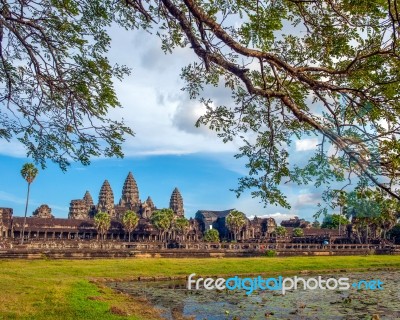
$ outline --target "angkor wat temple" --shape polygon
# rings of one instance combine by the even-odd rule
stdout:
[[[93,219],[96,213],[100,211],[108,213],[111,218],[111,225],[106,239],[115,240],[125,240],[127,235],[121,222],[123,214],[128,210],[135,211],[139,217],[139,223],[133,234],[132,239],[138,241],[153,241],[157,240],[159,233],[150,222],[151,213],[157,209],[150,197],[143,201],[140,200],[137,184],[131,172],[130,171],[123,185],[122,193],[118,203],[115,205],[114,193],[109,183],[106,179],[100,189],[97,205],[95,204],[91,195],[87,190],[82,199],[72,200],[70,203],[68,219],[56,218],[52,215],[51,210],[48,205],[42,205],[34,211],[31,217],[27,217],[25,228],[25,239],[90,239],[97,238],[97,232]],[[0,236],[4,238],[11,238],[16,239],[21,238],[24,217],[13,216],[13,210],[10,208],[0,208]],[[183,200],[179,191],[176,187],[172,193],[170,199],[170,207],[174,212],[176,216],[184,216]],[[189,231],[186,236],[188,240],[197,240],[201,235],[197,221],[189,219]],[[171,239],[176,238],[177,235],[172,232],[168,235]]]
[[[138,186],[130,171],[123,185],[121,196],[116,204],[113,190],[106,179],[102,185],[99,194],[97,204],[95,204],[90,193],[87,190],[82,199],[72,200],[70,204],[68,218],[55,218],[48,205],[42,205],[34,211],[31,217],[27,217],[25,227],[25,239],[38,240],[55,239],[97,239],[98,235],[94,220],[96,213],[101,211],[109,214],[111,218],[111,224],[106,237],[109,240],[127,241],[128,236],[121,221],[127,209],[136,212],[139,217],[138,225],[131,235],[131,240],[143,242],[149,241],[151,242],[160,241],[160,233],[151,223],[150,217],[157,208],[149,196],[145,201],[140,201]],[[220,211],[201,210],[197,211],[194,218],[190,218],[188,230],[183,234],[170,229],[167,233],[167,241],[194,242],[201,240],[206,230],[213,229],[218,229],[221,240],[232,241],[233,235],[227,227],[225,220],[228,215],[233,209]],[[275,237],[276,221],[272,218],[255,218],[251,220],[246,218],[246,222],[238,236],[239,241],[261,241]],[[24,217],[13,216],[12,208],[0,208],[0,238],[21,239]],[[170,196],[169,208],[173,210],[176,217],[184,217],[184,211],[183,198],[176,187]],[[304,224],[305,235],[321,235],[322,230],[315,230],[301,220],[292,219],[286,222],[289,230],[300,222]]]

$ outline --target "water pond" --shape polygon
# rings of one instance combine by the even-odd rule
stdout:
[[[358,289],[352,287],[348,290],[292,290],[282,295],[279,291],[258,290],[249,295],[242,290],[187,290],[186,281],[112,282],[107,284],[110,288],[127,293],[136,297],[144,297],[153,305],[160,310],[164,319],[194,319],[198,320],[211,319],[219,320],[236,319],[327,319],[400,319],[400,271],[380,271],[345,274],[325,274],[321,275],[323,279],[344,277],[348,277],[351,283],[362,280],[378,279],[383,282],[383,290],[374,290]],[[307,279],[316,276],[303,276],[303,278]]]

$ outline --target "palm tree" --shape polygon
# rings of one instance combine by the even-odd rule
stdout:
[[[106,234],[110,227],[111,223],[111,219],[108,213],[99,211],[95,216],[94,218],[95,226],[97,230],[101,237],[101,240],[103,246],[104,235]]]
[[[186,238],[186,235],[189,229],[189,220],[184,217],[178,217],[174,222],[174,228],[177,232],[180,235],[184,235]]]
[[[154,226],[159,232],[159,236],[160,240],[164,240],[164,236],[167,231],[171,228],[172,221],[174,216],[174,211],[170,209],[160,209],[162,210],[157,210],[153,212],[151,218],[151,222]]]
[[[24,240],[24,236],[26,221],[27,212],[29,199],[30,190],[30,186],[36,177],[38,173],[38,169],[31,163],[28,163],[24,164],[21,170],[21,174],[23,178],[27,181],[28,185],[26,202],[24,220],[22,231],[21,240],[21,244],[23,244]]]
[[[234,235],[234,240],[237,240],[237,236],[238,234],[242,229],[246,223],[246,217],[244,213],[236,210],[232,210],[228,215],[226,218],[226,223],[228,228]]]
[[[128,233],[128,240],[130,243],[131,239],[131,234],[136,227],[137,227],[139,220],[139,218],[135,212],[130,210],[127,210],[124,215],[122,219],[122,224],[123,222],[124,227]]]

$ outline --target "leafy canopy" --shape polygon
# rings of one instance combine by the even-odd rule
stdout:
[[[172,223],[174,216],[174,211],[170,209],[160,209],[162,210],[157,210],[152,213],[151,218],[151,222],[155,227],[157,229],[161,232],[164,232],[170,229],[172,225]]]
[[[325,216],[322,223],[321,228],[336,229],[338,229],[340,224],[343,227],[350,223],[348,219],[345,217],[341,215],[337,214],[329,214]]]
[[[208,229],[204,234],[203,240],[206,242],[220,242],[219,233],[217,229]]]
[[[127,28],[136,28],[135,14],[122,11],[123,4],[115,1],[107,0],[47,0],[39,1],[27,0],[25,1],[1,1],[0,6],[0,138],[12,141],[18,140],[25,146],[28,155],[44,168],[47,158],[57,163],[65,170],[71,160],[80,162],[85,165],[90,164],[90,158],[100,156],[122,156],[121,144],[125,136],[134,134],[123,122],[109,119],[106,115],[110,109],[120,107],[113,85],[113,80],[120,80],[130,72],[125,66],[111,65],[106,56],[111,40],[106,30],[114,21]]]
[[[245,226],[246,222],[246,217],[244,213],[237,210],[232,210],[228,215],[226,218],[226,223],[228,228],[235,233],[237,233]]]
[[[126,2],[130,8],[143,4],[145,13],[150,17],[163,42],[163,51],[171,52],[178,47],[188,47],[200,58],[182,70],[182,77],[187,81],[185,89],[192,98],[200,99],[207,107],[207,113],[198,120],[197,125],[206,125],[217,132],[224,141],[241,140],[238,157],[247,159],[249,175],[240,179],[237,194],[249,189],[254,197],[259,197],[265,202],[289,208],[290,204],[280,188],[284,183],[307,184],[312,183],[317,187],[325,187],[324,199],[328,201],[333,199],[332,182],[339,182],[343,188],[352,181],[362,187],[376,186],[392,197],[400,198],[398,189],[400,161],[398,155],[400,151],[399,131],[400,104],[399,41],[398,32],[400,15],[394,1],[332,1],[312,0],[308,1],[286,0],[269,1],[249,0],[209,1],[179,0],[139,1]],[[319,140],[314,153],[303,164],[296,159],[291,164],[288,150],[295,140],[310,137]],[[222,105],[208,98],[204,90],[211,86],[224,86],[232,101]]]
[[[174,227],[178,232],[178,233],[182,234],[186,233],[189,229],[189,220],[184,217],[177,217],[173,222]]]
[[[135,211],[127,210],[123,216],[122,218],[122,222],[124,226],[124,227],[128,232],[132,232],[137,226],[139,222],[139,218]]]
[[[47,157],[66,167],[69,158],[87,164],[93,155],[123,155],[120,147],[124,134],[133,134],[124,124],[106,118],[107,110],[119,105],[112,86],[111,78],[121,79],[127,72],[125,67],[110,66],[105,56],[110,40],[105,30],[113,21],[126,28],[151,28],[162,38],[162,50],[171,52],[178,47],[188,47],[200,58],[182,70],[182,77],[187,81],[185,89],[192,98],[199,99],[207,106],[207,113],[198,120],[197,125],[205,125],[216,131],[225,142],[236,139],[240,145],[238,157],[247,159],[249,174],[238,181],[237,196],[248,189],[267,204],[274,204],[289,208],[289,203],[280,186],[286,183],[305,184],[313,183],[317,187],[325,187],[324,200],[331,201],[336,193],[329,186],[338,181],[344,188],[353,181],[363,188],[376,186],[392,197],[399,199],[399,159],[400,76],[398,7],[393,0],[362,1],[282,0],[271,1],[249,0],[210,1],[194,0],[65,1],[51,0],[37,1],[3,1],[0,16],[1,39],[0,60],[1,99],[3,106],[0,116],[0,136],[7,139],[16,137],[26,145],[29,155],[42,164]],[[290,163],[288,150],[295,140],[316,137],[319,142],[313,155],[303,164],[298,161]],[[222,105],[202,93],[209,86],[224,86],[232,101]]]
[[[286,236],[287,234],[287,229],[285,227],[281,226],[277,226],[275,231],[278,236]]]
[[[293,231],[293,236],[297,237],[301,237],[304,236],[304,230],[301,228],[294,228]]]
[[[25,163],[27,164],[24,164],[21,170],[21,176],[26,180],[28,184],[31,184],[34,180],[36,177],[38,173],[38,169],[36,168],[34,164],[30,163]]]
[[[102,235],[106,234],[109,229],[111,225],[111,219],[108,213],[99,211],[94,217],[94,220],[95,226],[99,233]]]

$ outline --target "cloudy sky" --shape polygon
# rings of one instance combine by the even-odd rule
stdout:
[[[198,209],[220,210],[235,208],[245,212],[248,216],[267,215],[280,219],[296,215],[312,220],[320,198],[320,191],[311,186],[304,188],[291,185],[284,188],[293,209],[287,210],[274,206],[265,207],[248,194],[243,194],[238,200],[231,190],[237,186],[237,179],[246,174],[245,164],[233,157],[239,146],[234,142],[225,144],[217,138],[215,134],[204,127],[194,128],[195,121],[204,111],[204,107],[198,102],[189,100],[187,94],[181,90],[184,84],[179,76],[181,68],[196,58],[189,49],[177,49],[172,56],[161,52],[159,39],[154,35],[150,36],[143,31],[130,32],[111,28],[112,46],[109,56],[111,61],[126,65],[132,68],[132,74],[123,81],[116,83],[116,89],[123,108],[111,112],[110,117],[117,119],[123,118],[134,130],[136,137],[129,138],[124,145],[125,159],[96,159],[87,168],[75,163],[66,173],[62,173],[56,165],[51,165],[45,170],[39,172],[39,176],[32,186],[32,192],[29,213],[41,204],[48,203],[53,210],[53,214],[58,217],[67,217],[70,200],[81,198],[86,190],[90,191],[96,203],[102,182],[108,178],[114,192],[115,202],[119,201],[124,180],[129,171],[133,172],[139,187],[140,196],[144,201],[149,194],[158,208],[167,207],[172,190],[177,186],[180,190],[184,199],[186,217],[193,217]],[[0,207],[13,207],[16,215],[23,215],[26,190],[26,184],[19,172],[22,165],[27,161],[23,147],[15,143],[10,144],[0,141]],[[318,140],[310,138],[294,142],[291,152],[296,154],[296,159],[306,159],[315,148]],[[221,103],[228,101],[231,93],[223,88],[211,88],[205,94]]]

